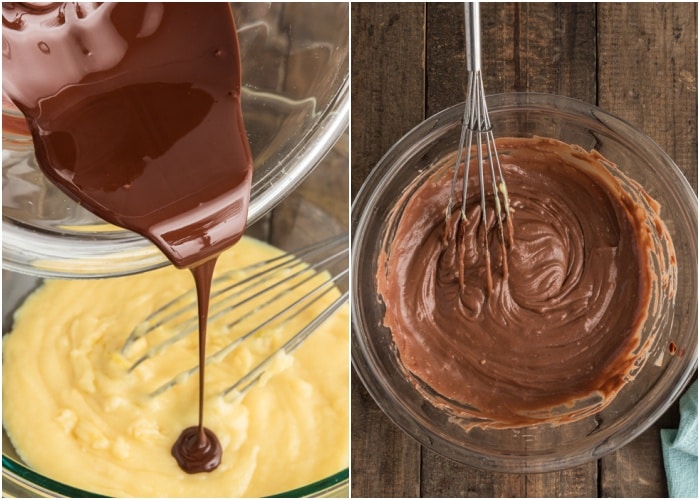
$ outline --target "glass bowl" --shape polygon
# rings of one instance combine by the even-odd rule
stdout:
[[[568,468],[618,449],[646,430],[680,395],[697,368],[697,198],[687,181],[672,160],[650,139],[627,123],[591,105],[558,96],[538,94],[503,94],[487,97],[487,103],[496,137],[549,137],[580,146],[587,150],[595,149],[641,185],[661,206],[660,216],[667,226],[675,248],[678,282],[675,299],[650,314],[642,333],[642,343],[651,338],[651,345],[645,362],[609,405],[599,412],[576,421],[557,425],[542,424],[505,429],[469,427],[462,417],[432,404],[409,381],[399,358],[389,330],[383,326],[384,307],[377,293],[376,276],[380,253],[398,218],[387,216],[403,193],[430,175],[443,158],[457,149],[463,110],[463,103],[445,110],[424,121],[407,134],[386,153],[369,175],[353,203],[351,224],[353,237],[351,266],[352,362],[357,373],[380,408],[403,430],[429,449],[462,463],[493,471],[533,473]]]
[[[344,134],[333,149],[307,179],[270,214],[246,230],[246,234],[270,243],[281,249],[291,250],[348,231],[348,175],[347,134]],[[3,429],[2,456],[3,472],[2,489],[4,496],[19,497],[99,497],[96,493],[77,489],[69,485],[51,479],[34,470],[19,457]],[[3,269],[2,286],[3,334],[10,330],[14,311],[32,291],[42,282],[42,278]],[[332,497],[347,498],[349,491],[349,468],[344,468],[327,477],[295,489],[273,495],[277,497]],[[347,281],[337,283],[343,291],[347,290]],[[5,379],[3,383],[12,383]]]
[[[254,159],[254,173],[248,219],[249,223],[257,221],[294,189],[326,154],[347,126],[349,113],[349,40],[347,3],[232,3],[239,37],[243,77],[242,100],[243,114]],[[71,200],[43,176],[35,162],[31,141],[19,111],[3,97],[3,188],[2,255],[4,268],[45,277],[91,277],[124,275],[160,267],[168,262],[151,242],[134,233],[107,224]]]

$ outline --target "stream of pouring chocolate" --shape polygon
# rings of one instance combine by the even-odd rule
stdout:
[[[198,289],[200,329],[200,373],[199,426],[185,430],[173,448],[173,454],[186,472],[210,471],[219,464],[222,450],[214,434],[203,426],[204,355],[210,282],[217,256],[240,239],[246,224],[253,164],[242,117],[240,98],[241,79],[238,42],[231,10],[227,3],[3,3],[3,91],[25,115],[32,135],[37,159],[43,173],[72,198],[107,221],[150,238],[176,267],[191,269]]]

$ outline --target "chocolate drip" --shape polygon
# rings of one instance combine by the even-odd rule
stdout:
[[[252,173],[252,161],[240,107],[240,67],[238,41],[229,5],[224,3],[147,3],[65,4],[55,5],[3,3],[3,91],[26,116],[40,169],[65,193],[105,220],[151,239],[177,268],[191,268],[198,288],[200,328],[200,389],[198,433],[187,428],[173,448],[173,455],[186,472],[210,471],[220,463],[221,448],[214,434],[203,426],[204,357],[210,283],[217,255],[240,240],[246,223]]]
[[[207,324],[211,284],[216,259],[212,259],[191,269],[196,285],[198,304],[199,338],[199,422],[198,426],[185,429],[181,434],[172,449],[172,453],[182,469],[188,473],[209,472],[220,465],[222,452],[219,441],[212,431],[204,427],[204,402]]]
[[[193,426],[185,429],[180,435],[178,439],[172,448],[172,453],[181,469],[190,474],[205,472],[210,472],[216,468],[221,462],[222,451],[221,446],[217,437],[210,429],[199,426]]]

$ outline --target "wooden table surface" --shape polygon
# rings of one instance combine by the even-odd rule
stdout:
[[[481,4],[483,68],[487,93],[526,91],[553,93],[592,103],[623,118],[649,135],[674,159],[697,192],[697,3],[616,4],[570,3],[523,3],[515,4]],[[424,119],[445,108],[464,100],[466,82],[462,4],[397,4],[353,3],[351,9],[352,67],[351,158],[351,193],[354,197],[369,171],[394,142]],[[452,462],[420,446],[388,420],[353,373],[352,384],[352,433],[351,492],[353,497],[561,497],[664,497],[667,493],[658,429],[678,426],[678,408],[676,403],[657,423],[630,444],[600,460],[558,472],[538,474],[490,473]]]

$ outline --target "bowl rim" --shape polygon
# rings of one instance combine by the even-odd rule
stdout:
[[[358,273],[353,272],[351,280],[351,353],[352,365],[368,392],[387,417],[418,443],[437,453],[459,462],[493,471],[532,473],[559,470],[575,466],[600,457],[624,446],[648,429],[673,403],[685,390],[697,368],[697,338],[692,351],[685,354],[687,361],[678,374],[669,396],[658,404],[629,418],[623,430],[614,424],[602,443],[565,457],[558,456],[554,453],[527,456],[486,454],[462,447],[458,449],[454,444],[424,426],[422,422],[413,419],[409,410],[403,405],[393,389],[380,382],[373,371],[375,367],[363,339],[361,315],[357,305],[361,303]],[[359,254],[360,244],[369,224],[379,189],[374,189],[380,182],[401,170],[403,159],[411,155],[411,148],[402,149],[407,143],[416,148],[429,142],[442,129],[434,126],[441,123],[451,116],[460,117],[465,103],[458,103],[423,120],[393,144],[372,169],[353,200],[351,212],[352,250],[351,269],[358,269],[361,264]],[[551,111],[564,104],[569,113],[593,114],[597,122],[600,117],[606,118],[605,127],[616,132],[623,131],[628,136],[642,141],[666,164],[683,195],[694,202],[689,208],[691,221],[696,228],[690,239],[695,239],[695,247],[690,250],[696,254],[695,264],[697,272],[697,197],[689,182],[672,159],[657,143],[626,121],[594,105],[575,99],[554,94],[521,92],[489,95],[486,99],[490,111],[514,105]],[[697,331],[697,304],[688,327]],[[697,294],[697,279],[694,288]]]
[[[73,487],[49,478],[26,467],[3,453],[2,459],[3,473],[3,482],[8,479],[16,484],[29,486],[34,490],[49,496],[57,494],[73,498],[109,498],[108,496],[92,493],[82,489]],[[265,498],[278,498],[305,497],[319,494],[325,491],[332,491],[347,484],[349,479],[349,467],[314,482],[287,491],[267,496]],[[3,493],[6,486],[3,484]]]
[[[47,278],[95,278],[123,276],[156,269],[171,264],[156,246],[145,238],[130,231],[120,231],[117,236],[108,233],[101,239],[98,232],[87,232],[83,234],[61,234],[57,231],[40,230],[9,219],[2,213],[2,268],[12,271]],[[262,188],[254,184],[251,189],[257,191],[249,206],[247,225],[255,223],[281,202],[298,187],[330,151],[348,127],[350,112],[350,46],[340,67],[337,78],[338,85],[324,109],[315,111],[316,118],[298,143],[261,179]],[[241,90],[242,96],[260,94],[253,87],[249,88],[244,84]],[[349,7],[344,13],[349,18]]]

